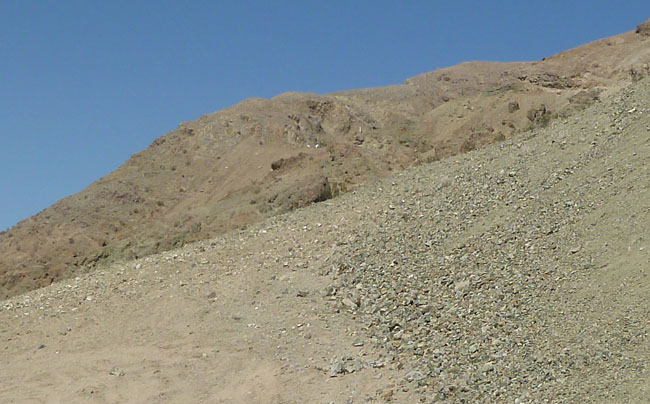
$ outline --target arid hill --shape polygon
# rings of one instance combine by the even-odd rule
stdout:
[[[258,222],[265,218],[337,196],[361,185],[418,164],[431,162],[487,145],[571,116],[621,88],[647,76],[650,71],[650,38],[646,23],[631,32],[608,38],[536,62],[508,63],[471,62],[410,78],[401,85],[340,92],[326,95],[286,93],[269,100],[252,98],[228,109],[183,124],[131,158],[116,171],[90,185],[86,190],[64,199],[0,235],[0,296],[10,296],[95,269],[98,265],[142,257]]]
[[[260,403],[283,404],[312,403],[520,403],[615,403],[646,404],[650,402],[650,220],[650,78],[644,78],[604,97],[579,113],[470,152],[403,170],[325,201],[266,219],[238,230],[133,261],[115,264],[0,301],[0,402],[5,403]],[[289,157],[273,171],[289,170],[297,162]]]

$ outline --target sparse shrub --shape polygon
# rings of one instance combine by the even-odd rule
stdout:
[[[551,122],[552,118],[551,114],[549,113],[545,113],[538,121],[538,126],[542,127],[546,127]]]
[[[187,238],[187,234],[183,233],[177,235],[171,239],[170,243],[172,247],[177,248],[182,247],[185,243]]]
[[[637,26],[635,33],[645,36],[650,36],[650,20],[648,20],[643,23]]]
[[[321,191],[314,201],[315,202],[320,202],[331,199],[343,193],[345,189],[344,185],[340,183],[330,181],[326,179],[321,189]]]
[[[469,138],[464,141],[461,146],[460,149],[461,152],[464,153],[474,150],[477,148],[476,143],[473,139]]]
[[[546,105],[542,104],[537,108],[531,108],[527,113],[527,117],[531,122],[529,128],[529,130],[535,127],[545,127],[549,124],[553,117],[551,111],[546,109]]]

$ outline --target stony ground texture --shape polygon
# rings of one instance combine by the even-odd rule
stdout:
[[[412,169],[356,191],[221,237],[55,284],[0,303],[0,345],[3,361],[0,371],[1,403],[79,402],[122,403],[224,402],[313,403],[411,402],[476,403],[650,403],[650,300],[650,166],[650,82],[643,80],[571,118],[478,151]]]

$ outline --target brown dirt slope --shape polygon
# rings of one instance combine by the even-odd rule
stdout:
[[[324,95],[288,93],[269,100],[251,99],[228,109],[180,125],[178,129],[156,140],[148,149],[136,154],[116,171],[90,185],[86,190],[64,199],[0,235],[0,296],[13,295],[114,262],[145,256],[253,223],[262,219],[338,195],[363,184],[408,167],[468,151],[572,115],[623,86],[649,75],[650,40],[642,26],[638,30],[595,42],[534,63],[467,63],[410,78],[403,85],[348,91]]]
[[[2,403],[167,403],[190,402],[231,403],[420,403],[650,403],[650,276],[650,223],[647,219],[650,196],[650,81],[649,77],[630,85],[575,115],[472,152],[406,170],[324,202],[276,216],[242,230],[70,279],[0,302],[0,395]]]

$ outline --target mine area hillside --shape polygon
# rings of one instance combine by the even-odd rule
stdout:
[[[96,268],[0,302],[0,402],[5,403],[388,403],[649,403],[650,397],[650,80],[639,66],[649,42],[642,30],[603,40],[534,64],[467,64],[409,80],[402,86],[329,95],[285,95],[273,100],[255,100],[182,126],[82,193],[65,200],[2,236],[3,249],[15,239],[33,240],[25,268],[14,270],[13,286],[51,265],[37,247],[50,230],[53,243],[65,236],[66,251],[98,251],[109,259],[120,243],[139,258]],[[464,126],[482,123],[495,129],[487,137],[503,133],[504,140],[460,153],[453,147]],[[512,133],[480,112],[489,107],[513,121]],[[249,226],[192,243],[190,239],[233,227],[236,220]],[[427,148],[449,156],[417,165]],[[174,228],[186,239],[181,247],[166,238]],[[324,184],[346,188],[336,198],[323,191]],[[310,169],[328,179],[302,183]],[[446,139],[440,122],[459,130]],[[573,100],[597,94],[578,108]],[[219,206],[229,217],[215,216],[212,206]],[[547,111],[528,119],[527,110]],[[245,158],[259,152],[259,157],[243,165]],[[483,135],[462,139],[483,142]],[[605,48],[619,57],[609,60]],[[391,108],[397,98],[402,108]]]
[[[498,142],[525,137],[527,133],[564,122],[625,87],[644,79],[650,71],[650,24],[646,23],[627,33],[607,38],[534,62],[501,63],[470,62],[413,77],[399,85],[326,94],[286,93],[271,99],[250,99],[232,107],[180,125],[177,129],[155,140],[147,149],[135,154],[116,171],[107,175],[79,193],[66,198],[0,234],[0,297],[14,296],[65,279],[70,279],[118,263],[123,263],[253,225],[271,217],[355,191],[359,187],[416,166],[441,161],[437,168],[451,164],[453,157]]]

